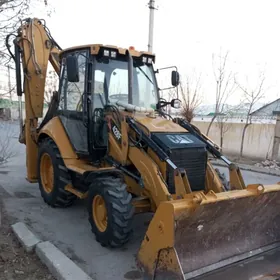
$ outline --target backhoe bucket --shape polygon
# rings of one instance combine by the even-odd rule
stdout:
[[[217,194],[210,192],[206,195],[202,193],[194,193],[186,195],[184,199],[165,202],[160,204],[150,224],[137,256],[139,266],[145,271],[145,279],[173,280],[190,279],[194,277],[252,256],[275,247],[280,240],[280,185],[250,185],[244,190],[231,191]]]

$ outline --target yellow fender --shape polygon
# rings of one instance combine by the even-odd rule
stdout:
[[[56,144],[58,148],[63,159],[77,159],[78,157],[73,148],[64,128],[59,118],[57,117],[53,117],[40,131],[38,137],[38,142],[39,142],[46,137],[50,137]]]

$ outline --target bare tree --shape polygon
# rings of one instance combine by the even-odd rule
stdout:
[[[217,66],[215,65],[216,63],[215,55],[213,53],[212,57],[213,71],[216,84],[215,103],[215,110],[212,118],[207,129],[206,135],[208,136],[209,132],[214,121],[217,117],[219,115],[223,113],[225,108],[225,104],[232,93],[236,90],[236,86],[234,76],[235,76],[233,72],[232,71],[228,71],[228,52],[223,56],[221,52],[219,53],[218,59]]]
[[[247,108],[246,109],[246,119],[245,124],[242,131],[241,143],[240,150],[240,158],[241,156],[242,158],[243,154],[244,141],[247,128],[252,124],[252,116],[251,114],[254,106],[260,99],[264,98],[266,90],[264,88],[265,76],[263,72],[261,72],[258,79],[258,83],[255,88],[250,88],[248,85],[248,80],[246,87],[242,86],[240,83],[236,82],[238,86],[238,87],[243,93],[243,105],[244,103]]]
[[[0,98],[6,98],[12,96],[15,91],[15,87],[14,85],[11,89],[11,90],[4,89],[4,91],[0,92]]]
[[[237,112],[239,112],[241,107],[242,107],[242,102],[240,102],[240,103],[234,106],[228,106],[224,105],[223,113],[219,114],[217,117],[217,122],[220,132],[220,147],[222,151],[224,141],[224,137],[226,133],[230,131],[231,128],[233,123],[233,119]]]
[[[173,88],[166,91],[165,95],[163,92],[161,95],[162,97],[160,98],[167,100],[165,101],[169,102],[173,99],[177,98],[177,88]],[[172,109],[170,105],[166,106],[161,109],[170,115],[172,113]],[[178,93],[179,95],[179,90]]]
[[[1,130],[0,137],[0,165],[3,163],[7,162],[9,159],[16,155],[16,153],[14,150],[14,145],[12,141],[10,140],[16,136],[15,132],[10,124],[11,123],[1,122],[0,123],[0,132]]]
[[[182,110],[177,110],[177,114],[179,114],[187,120],[188,120],[190,123],[194,116],[194,111],[201,105],[203,98],[202,99],[201,82],[201,74],[197,77],[193,74],[180,81],[178,88],[173,88],[167,91],[167,93],[163,97],[166,101],[170,102],[173,98],[179,98],[182,102]],[[166,110],[171,115],[171,108],[170,104]]]
[[[226,115],[218,115],[217,118],[217,122],[220,132],[220,147],[222,152],[223,146],[223,142],[225,134],[228,132],[232,124],[233,123],[227,122],[229,120],[230,116]]]
[[[8,67],[6,66],[0,65],[0,71],[3,72],[3,77],[2,75],[3,81],[0,85],[0,98],[3,98],[12,100],[13,94],[14,96],[16,86],[15,85],[12,81],[11,73],[9,65]],[[1,16],[0,18],[1,20]]]
[[[12,87],[9,91],[6,86],[2,87],[0,85],[0,108],[1,106],[0,115],[0,121],[2,120],[6,120],[11,119],[12,115],[12,100],[11,98],[14,92],[16,86]],[[1,135],[1,131],[0,133]]]
[[[8,63],[10,59],[10,55],[7,53],[5,45],[5,39],[7,35],[16,31],[16,27],[18,23],[20,18],[24,18],[28,17],[30,9],[40,4],[49,7],[46,11],[48,17],[51,13],[53,8],[49,5],[47,0],[0,0],[0,40],[4,43],[0,47],[0,62]]]
[[[200,106],[202,102],[201,81],[201,76],[200,74],[198,78],[194,78],[194,74],[192,77],[188,76],[185,82],[183,81],[180,83],[179,88],[179,97],[181,98],[182,102],[182,108],[181,113],[184,118],[189,122],[191,122],[195,115],[195,110]]]
[[[44,102],[48,104],[49,105],[54,91],[57,90],[58,80],[58,78],[56,72],[53,70],[49,70],[46,79],[46,83],[44,97]]]

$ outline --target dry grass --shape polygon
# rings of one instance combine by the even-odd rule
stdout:
[[[7,162],[8,160],[16,155],[16,153],[13,149],[13,143],[12,139],[16,137],[17,136],[15,132],[9,122],[1,121],[0,122],[0,164],[3,163]]]
[[[5,280],[55,280],[54,279],[47,269],[40,261],[34,253],[26,253],[20,245],[13,233],[10,225],[11,221],[4,212],[2,214],[2,224],[0,221],[0,280]],[[1,218],[1,196],[0,198],[0,220]]]

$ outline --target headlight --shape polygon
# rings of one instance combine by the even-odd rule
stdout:
[[[103,55],[105,56],[109,56],[109,50],[104,50]]]
[[[142,61],[143,63],[147,63],[147,57],[142,57]]]
[[[143,56],[142,58],[142,62],[145,63],[152,64],[153,60],[153,58],[151,57]]]
[[[116,58],[116,51],[111,51],[111,57]]]

